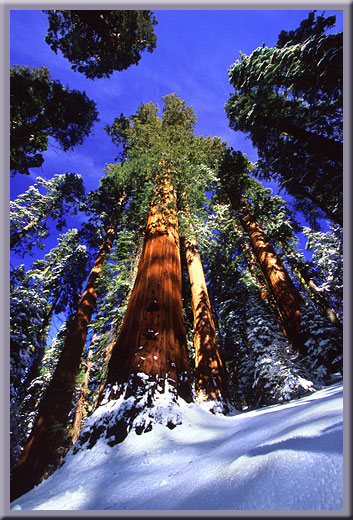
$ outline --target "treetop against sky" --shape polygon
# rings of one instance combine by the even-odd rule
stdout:
[[[29,177],[17,174],[11,180],[11,199],[15,198],[33,184],[38,175],[48,179],[55,174],[69,172],[81,174],[87,191],[97,188],[105,165],[114,162],[117,150],[104,128],[122,113],[127,116],[134,114],[141,103],[153,102],[162,107],[162,97],[174,92],[195,110],[197,117],[195,135],[218,136],[235,149],[244,152],[253,163],[259,158],[249,139],[242,133],[230,129],[224,106],[232,91],[227,72],[242,53],[249,54],[262,45],[275,46],[281,30],[295,30],[310,11],[301,9],[291,10],[158,10],[152,11],[158,23],[153,27],[157,37],[156,47],[152,53],[144,51],[137,66],[133,65],[126,70],[115,72],[108,78],[89,80],[82,73],[73,71],[70,63],[59,51],[56,55],[45,40],[49,24],[47,15],[40,10],[22,10],[12,9],[10,19],[11,23],[10,64],[32,67],[48,66],[53,80],[58,80],[65,86],[82,91],[96,103],[100,121],[94,124],[90,136],[72,150],[64,152],[56,141],[49,137],[48,150],[43,154],[44,162],[40,168],[31,168]],[[336,15],[336,24],[332,32],[343,30],[343,11],[326,11],[326,15]],[[274,187],[273,182],[266,182],[269,186]]]

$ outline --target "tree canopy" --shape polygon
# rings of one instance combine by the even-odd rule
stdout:
[[[154,26],[157,22],[152,12],[148,10],[44,10],[48,14],[49,26],[46,41],[56,54],[59,49],[72,64],[73,70],[83,73],[89,79],[108,77],[115,71],[122,71],[132,65],[136,65],[141,58],[141,53],[145,50],[152,53],[156,45],[156,36],[154,32]]]
[[[342,225],[343,161],[343,110],[343,34],[325,34],[325,28],[332,26],[333,18],[315,17],[313,11],[297,30],[288,34],[282,32],[275,48],[259,47],[249,56],[242,54],[240,59],[233,64],[229,71],[230,83],[235,87],[235,93],[231,95],[225,106],[231,128],[247,133],[258,150],[259,156],[256,172],[262,178],[275,178],[281,187],[294,197],[297,209],[302,211],[313,224],[320,217],[325,217]]]
[[[47,150],[49,136],[54,138],[65,151],[71,149],[78,144],[82,144],[83,140],[90,134],[94,122],[98,121],[98,115],[95,102],[89,99],[84,92],[69,89],[56,80],[52,80],[49,71],[46,67],[39,67],[32,70],[28,67],[18,65],[10,68],[10,168],[13,173],[17,172],[28,175],[30,168],[41,166],[44,160],[41,152]]]

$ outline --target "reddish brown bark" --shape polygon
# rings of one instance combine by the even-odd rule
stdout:
[[[190,221],[190,235],[185,238],[185,248],[189,277],[191,286],[192,306],[194,321],[193,327],[194,331],[195,367],[195,392],[197,400],[201,401],[208,400],[219,400],[225,403],[228,399],[224,376],[224,372],[219,352],[214,323],[204,273],[196,239],[193,233],[193,227]]]
[[[87,358],[86,368],[84,381],[82,382],[82,386],[80,390],[78,399],[74,415],[74,419],[72,427],[73,433],[71,441],[71,446],[76,442],[81,430],[82,422],[83,415],[86,402],[86,398],[88,393],[88,386],[91,368],[92,366],[93,348],[96,336],[97,335],[93,335],[92,341],[90,349]]]
[[[16,498],[29,490],[36,485],[56,468],[60,459],[60,450],[65,446],[65,435],[69,413],[71,412],[76,377],[78,373],[87,334],[87,329],[97,298],[95,289],[97,278],[101,276],[103,265],[109,255],[115,237],[118,217],[125,196],[123,196],[117,205],[115,214],[111,224],[107,231],[82,295],[73,321],[71,325],[55,371],[39,407],[37,418],[28,440],[25,445],[13,473],[11,485],[11,499]]]
[[[306,267],[301,267],[295,264],[291,264],[292,268],[297,275],[302,285],[307,292],[317,309],[321,315],[329,319],[332,324],[339,329],[342,330],[343,326],[341,322],[335,312],[330,306],[323,294],[320,291],[318,287],[305,268]],[[292,252],[290,247],[286,244],[282,243],[284,250],[287,254],[291,254]]]
[[[246,203],[239,193],[229,188],[227,184],[226,179],[222,179],[224,187],[228,195],[234,210],[240,212],[239,221],[244,230],[249,236],[252,249],[257,259],[271,291],[275,299],[281,318],[285,334],[292,345],[301,354],[306,354],[306,350],[304,344],[304,337],[300,322],[300,306],[302,303],[302,299],[297,289],[293,283],[287,271],[275,251],[267,236],[251,213]]]
[[[192,400],[186,344],[185,328],[182,309],[182,290],[180,252],[175,192],[170,182],[167,171],[156,189],[156,196],[152,202],[146,229],[144,245],[133,290],[130,297],[123,323],[109,362],[107,381],[103,394],[106,399],[117,399],[124,390],[124,383],[130,382],[126,397],[134,394],[135,384],[139,385],[139,374],[146,374],[150,381],[159,381],[162,388],[166,380],[175,389],[178,394],[188,402]]]
[[[260,287],[260,297],[264,300],[269,304],[278,320],[278,325],[282,333],[286,335],[286,332],[283,326],[282,321],[282,316],[277,303],[271,291],[267,281],[260,267],[256,257],[252,249],[248,243],[243,240],[240,245],[243,252],[251,275],[258,283]],[[237,232],[241,232],[239,231],[236,225]]]
[[[300,307],[302,300],[298,290],[294,285],[286,270],[259,224],[251,215],[244,205],[242,208],[242,216],[240,220],[243,229],[248,233],[254,253],[259,263],[278,306],[279,311],[282,318],[282,322],[287,338],[298,351],[303,354],[305,353],[303,337],[300,322]]]

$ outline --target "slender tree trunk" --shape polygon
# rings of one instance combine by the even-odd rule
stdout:
[[[200,401],[221,401],[225,412],[228,408],[227,404],[228,398],[224,371],[219,352],[212,312],[201,260],[197,245],[193,227],[191,221],[189,221],[190,234],[185,239],[185,250],[191,288],[192,302],[192,306],[194,321],[195,377],[195,387],[196,399]]]
[[[257,259],[254,253],[247,241],[241,241],[240,245],[243,252],[251,275],[257,281],[260,286],[260,294],[261,298],[267,302],[273,311],[276,317],[279,322],[279,327],[282,333],[286,335],[286,332],[283,323],[283,318],[277,303],[276,299],[275,299],[267,281],[260,267]]]
[[[266,236],[256,220],[246,211],[244,211],[241,219],[241,223],[244,229],[249,235],[251,243],[254,253],[257,258],[268,283],[275,298],[282,318],[282,323],[288,339],[301,355],[306,353],[300,323],[300,306],[302,303],[302,298],[289,276],[286,270]]]
[[[334,310],[331,308],[326,299],[320,291],[314,280],[310,276],[303,265],[301,268],[295,261],[290,264],[297,275],[304,288],[309,295],[314,304],[321,315],[329,319],[331,323],[342,331],[343,327],[342,323],[339,319]],[[289,248],[286,243],[282,243],[284,250],[288,254],[292,254]]]
[[[156,392],[166,392],[166,386],[173,388],[175,393],[188,402],[193,401],[189,375],[189,365],[187,356],[185,328],[182,307],[182,286],[180,252],[175,193],[169,177],[169,172],[165,171],[162,179],[156,189],[156,196],[152,202],[146,229],[145,239],[134,287],[130,297],[123,323],[117,340],[113,348],[109,364],[106,384],[99,403],[117,399],[122,395],[126,398],[145,396],[144,408],[153,407],[153,397]],[[132,426],[132,422],[139,412],[133,405],[129,410],[129,417],[125,416],[114,426],[114,443],[122,442]],[[138,433],[143,432],[146,424],[135,427]]]
[[[96,338],[96,334],[93,334],[92,340],[88,354],[86,364],[86,368],[85,377],[81,387],[78,399],[75,410],[73,423],[72,427],[73,433],[71,441],[71,446],[76,442],[81,430],[82,426],[82,421],[86,399],[88,392],[88,386],[91,368],[92,368],[92,362],[94,345]]]
[[[300,325],[300,306],[302,303],[302,299],[297,289],[264,232],[257,221],[251,215],[243,198],[236,192],[228,188],[226,182],[223,183],[224,187],[230,199],[232,206],[235,211],[241,211],[241,215],[239,219],[240,223],[244,230],[249,236],[252,248],[266,279],[278,306],[282,319],[283,327],[288,339],[296,350],[301,354],[306,354],[303,332]]]
[[[13,473],[11,485],[11,500],[30,490],[55,469],[60,459],[59,449],[64,445],[66,428],[69,414],[72,408],[72,401],[74,393],[75,380],[78,372],[85,343],[88,327],[97,297],[95,289],[97,279],[101,276],[103,265],[109,255],[115,237],[119,213],[125,198],[125,193],[117,204],[115,214],[107,231],[82,295],[73,321],[71,325],[55,371],[40,405],[34,426]]]

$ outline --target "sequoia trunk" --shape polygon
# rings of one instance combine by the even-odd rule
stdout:
[[[201,402],[207,400],[215,400],[219,401],[227,407],[226,402],[228,400],[223,368],[218,348],[214,323],[205,279],[202,264],[193,230],[192,222],[189,222],[190,231],[190,235],[185,238],[185,248],[189,277],[191,286],[192,306],[194,321],[193,327],[194,331],[195,365],[195,391],[197,400]]]
[[[152,386],[152,398],[156,387],[163,388],[168,384],[175,389],[176,393],[188,402],[193,400],[189,378],[189,367],[186,348],[186,338],[182,307],[182,289],[180,251],[175,193],[169,177],[169,172],[165,171],[163,176],[156,189],[156,196],[152,202],[146,229],[144,245],[133,290],[130,297],[124,320],[110,359],[106,384],[102,396],[107,400],[116,399],[126,390],[125,397],[136,395],[146,379]],[[122,435],[126,435],[126,429]]]
[[[80,433],[82,425],[82,420],[87,397],[89,380],[92,364],[93,350],[96,337],[96,334],[94,334],[92,340],[89,352],[87,358],[85,376],[80,390],[78,399],[75,411],[73,425],[72,427],[73,433],[71,441],[71,446],[75,443]]]
[[[307,271],[304,266],[302,267],[293,262],[291,265],[294,271],[297,275],[302,285],[306,291],[309,295],[314,304],[321,315],[326,317],[333,325],[342,331],[343,327],[342,323],[339,319],[335,312],[330,306],[323,294],[320,291],[318,287]],[[282,243],[285,252],[291,254],[290,248],[284,243]]]
[[[278,257],[272,245],[259,224],[251,214],[245,201],[237,191],[229,188],[225,179],[221,179],[226,192],[230,200],[234,210],[240,212],[239,222],[249,237],[252,248],[277,304],[281,317],[283,328],[288,339],[296,350],[301,354],[306,354],[304,343],[304,337],[300,322],[300,306],[302,303],[302,299],[298,291],[281,261]]]
[[[294,285],[286,270],[264,232],[258,223],[243,206],[242,211],[241,224],[249,236],[254,253],[258,260],[267,281],[277,303],[282,320],[284,330],[288,339],[300,354],[305,354],[303,336],[300,324],[300,307],[302,300],[299,292]]]
[[[72,408],[72,401],[74,393],[75,381],[79,368],[87,334],[87,329],[97,298],[95,288],[97,279],[101,275],[104,262],[109,255],[116,233],[118,215],[126,195],[123,195],[116,207],[116,212],[110,226],[107,231],[82,295],[73,321],[71,325],[55,371],[39,407],[37,418],[32,430],[13,473],[11,485],[11,499],[16,498],[29,490],[40,482],[56,468],[60,459],[60,448],[63,449],[65,442],[65,433],[69,414]]]

